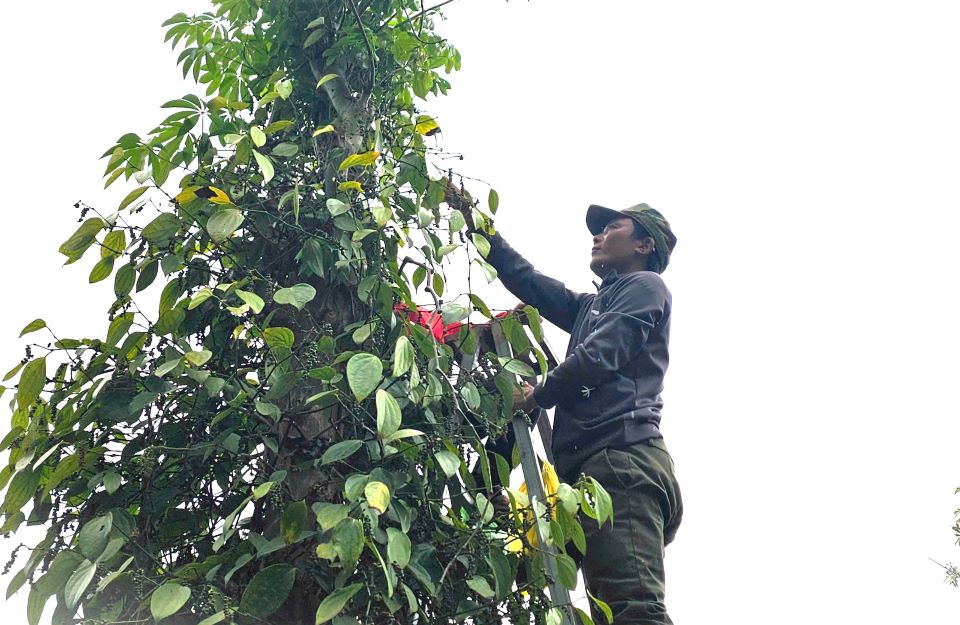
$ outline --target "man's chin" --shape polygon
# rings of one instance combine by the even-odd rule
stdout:
[[[590,262],[590,268],[593,273],[599,277],[603,277],[604,273],[604,264],[602,260],[595,257]]]

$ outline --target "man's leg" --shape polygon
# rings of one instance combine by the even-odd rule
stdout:
[[[672,624],[665,607],[664,546],[672,540],[682,516],[682,504],[670,457],[661,439],[653,439],[622,449],[606,449],[588,458],[582,466],[582,471],[598,480],[611,495],[614,511],[614,522],[599,528],[594,519],[583,519],[587,542],[587,552],[583,560],[583,572],[589,592],[607,603],[613,611],[615,625],[668,625]],[[601,613],[591,604],[594,621],[598,624],[606,622]]]

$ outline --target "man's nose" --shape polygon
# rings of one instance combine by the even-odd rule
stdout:
[[[602,233],[597,233],[599,234],[594,235],[592,239],[592,241],[595,245],[600,243],[602,241],[603,237]]]

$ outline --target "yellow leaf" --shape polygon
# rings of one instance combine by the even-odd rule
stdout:
[[[328,132],[332,132],[335,130],[334,126],[329,124],[325,126],[318,129],[314,132],[312,136],[315,137]]]
[[[221,189],[211,186],[189,186],[179,193],[173,200],[179,204],[184,204],[198,198],[207,199],[209,202],[219,204],[232,204],[230,197]]]
[[[340,164],[338,170],[342,171],[343,170],[355,166],[360,166],[364,167],[372,165],[380,156],[380,151],[367,151],[369,152],[360,153],[349,156]]]
[[[361,184],[357,181],[347,181],[339,184],[338,186],[338,190],[341,191],[353,190],[359,193],[363,191]]]
[[[368,504],[372,508],[377,510],[383,514],[389,505],[391,494],[388,486],[382,482],[376,481],[372,481],[367,483],[364,489],[364,494]]]
[[[434,119],[428,116],[419,116],[417,119],[417,123],[415,129],[417,133],[426,136],[432,136],[440,131],[440,127]]]

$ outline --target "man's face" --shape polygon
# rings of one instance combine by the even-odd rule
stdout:
[[[652,249],[652,238],[637,239],[634,235],[634,221],[629,217],[623,217],[609,222],[602,232],[593,237],[593,247],[591,253],[590,269],[597,275],[603,277],[613,270],[623,273],[645,270],[647,266],[647,257]]]

